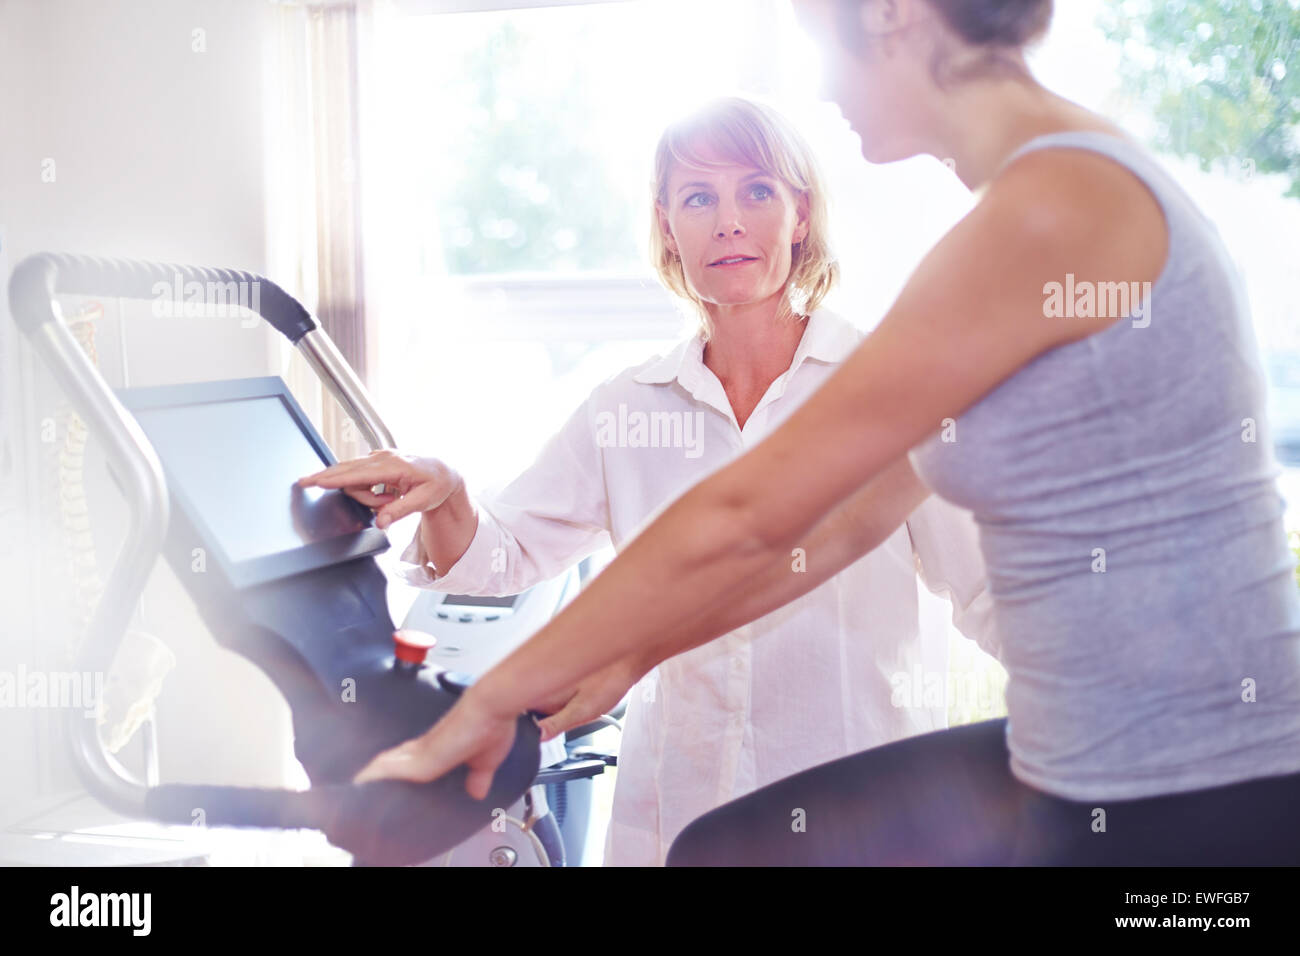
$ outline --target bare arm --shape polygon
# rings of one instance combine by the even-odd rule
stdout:
[[[716,638],[777,609],[811,591],[884,542],[930,494],[904,455],[828,514],[793,548],[776,554],[764,568],[741,584],[735,600],[717,601],[680,631],[660,634],[636,655],[643,668],[638,677],[665,659]],[[806,558],[806,568],[795,571],[792,549],[801,548]]]
[[[644,675],[664,659],[715,638],[760,617],[815,589],[854,561],[883,543],[929,495],[905,455],[824,518],[799,547],[805,560],[797,569],[791,555],[780,556],[749,582],[739,600],[715,604],[694,621],[686,634],[667,633],[605,666],[568,691],[538,702],[537,709],[551,715],[541,722],[544,740],[607,714]]]
[[[478,513],[462,479],[454,490],[440,506],[422,512],[419,533],[423,553],[438,574],[445,574],[464,554],[478,529]]]

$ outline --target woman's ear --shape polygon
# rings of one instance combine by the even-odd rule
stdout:
[[[798,198],[797,207],[797,220],[792,239],[792,244],[802,243],[807,237],[810,231],[810,205],[807,193],[801,193]]]
[[[915,15],[912,0],[873,0],[858,4],[858,13],[860,25],[867,36],[876,37],[893,33],[912,22]]]
[[[676,241],[672,234],[671,228],[666,213],[661,204],[656,203],[656,214],[658,221],[660,230],[667,248],[675,257],[680,255]]]

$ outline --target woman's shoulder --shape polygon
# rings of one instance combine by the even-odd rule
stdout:
[[[849,319],[845,314],[837,310],[828,308],[823,305],[813,311],[810,318],[816,320],[819,326],[825,326],[827,335],[832,335],[845,342],[858,343],[867,336],[868,331]]]
[[[689,362],[692,348],[698,348],[698,341],[693,337],[682,339],[672,347],[658,351],[633,364],[626,365],[617,371],[611,373],[592,388],[586,403],[603,407],[621,401],[634,401],[640,396],[644,397],[646,390],[665,385],[675,379],[685,364]]]
[[[1171,225],[1161,185],[1141,147],[1133,141],[1094,130],[1079,130],[1047,135],[1029,142],[1010,158],[990,183],[976,210],[987,231],[986,239],[1037,249],[1050,263],[1069,265],[1072,273],[1116,280],[1154,280],[1160,275],[1172,249]]]
[[[1165,188],[1168,184],[1156,160],[1147,150],[1117,127],[1099,127],[1061,130],[1034,137],[1017,147],[1003,162],[986,188],[982,204],[994,199],[1020,208],[1027,224],[1070,236],[1085,244],[1096,239],[1090,229],[1121,229],[1142,244],[1155,244],[1166,229]]]

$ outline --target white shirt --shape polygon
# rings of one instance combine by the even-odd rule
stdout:
[[[797,771],[903,737],[946,727],[946,708],[913,688],[919,679],[943,681],[947,668],[947,625],[921,630],[916,576],[952,601],[954,623],[991,653],[997,653],[976,529],[970,515],[932,495],[881,546],[811,592],[748,625],[661,663],[632,690],[626,715],[605,859],[606,865],[662,865],[672,841],[688,823],[712,808]],[[479,527],[465,554],[443,576],[433,577],[418,532],[401,557],[415,568],[398,572],[412,585],[465,594],[513,595],[559,573],[610,543],[620,550],[655,513],[698,481],[760,442],[821,385],[862,339],[862,333],[836,314],[820,309],[811,315],[789,369],[775,379],[741,429],[719,380],[702,362],[704,344],[699,335],[599,385],[542,450],[535,464],[497,495],[479,501]]]

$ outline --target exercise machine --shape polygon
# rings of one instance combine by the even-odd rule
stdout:
[[[450,709],[474,675],[428,660],[428,645],[398,638],[388,607],[385,578],[374,557],[389,546],[370,511],[341,492],[297,488],[296,479],[337,460],[278,376],[112,391],[56,314],[56,295],[91,295],[150,301],[183,287],[187,306],[224,310],[241,289],[239,301],[290,340],[373,449],[395,444],[361,382],[308,311],[269,279],[243,271],[42,253],[17,265],[8,284],[12,316],[89,428],[103,443],[110,471],[132,512],[129,532],[90,624],[77,670],[107,674],[157,555],[163,553],[217,641],[265,671],[292,709],[294,750],[312,785],[305,790],[141,782],[103,749],[94,720],[70,717],[75,763],[90,793],[108,807],[129,816],[189,825],[201,813],[206,825],[318,829],[362,866],[427,863],[508,820],[519,821],[542,865],[565,861],[564,846],[540,789],[598,775],[613,758],[583,752],[542,770],[536,714],[520,714],[513,745],[483,802],[466,795],[464,766],[426,785],[386,779],[355,786],[350,779],[376,754],[425,731]],[[489,853],[489,865],[516,865],[520,853]]]

